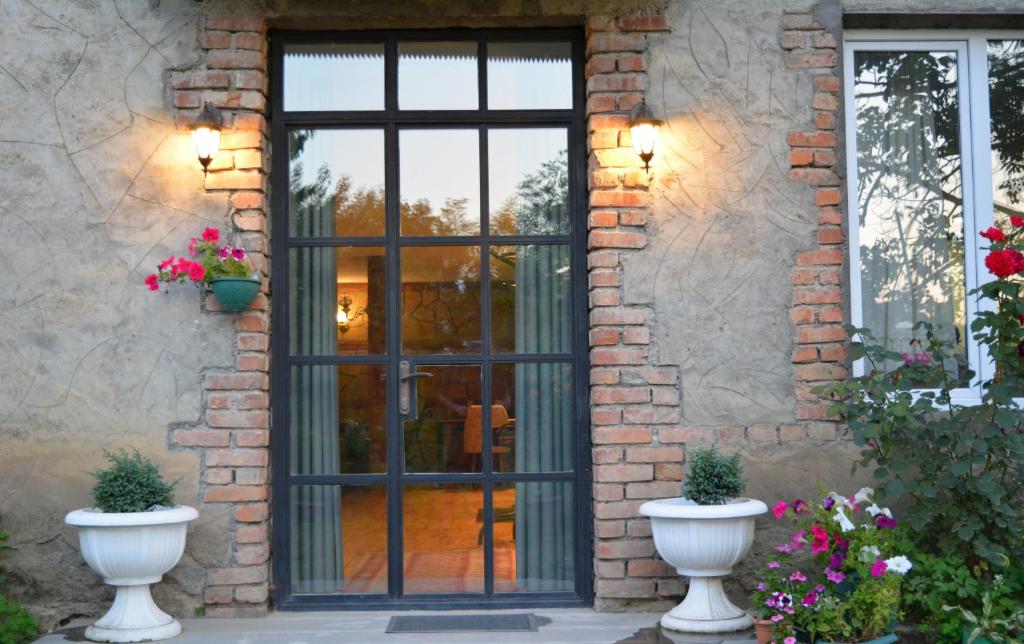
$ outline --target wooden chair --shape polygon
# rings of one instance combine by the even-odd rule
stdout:
[[[478,471],[482,469],[481,463],[482,445],[482,405],[469,405],[465,417],[463,437],[463,449],[467,457],[469,471]],[[491,416],[491,429],[499,429],[509,424],[510,420],[506,409],[501,405],[492,405]],[[492,444],[491,449],[496,461],[511,452],[511,447]],[[504,471],[495,462],[495,471]]]

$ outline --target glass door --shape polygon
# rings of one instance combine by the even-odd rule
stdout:
[[[354,34],[274,33],[273,271],[274,569],[280,607],[406,605],[581,604],[590,600],[589,446],[587,436],[585,273],[577,247],[585,238],[579,36],[574,30],[377,32]]]

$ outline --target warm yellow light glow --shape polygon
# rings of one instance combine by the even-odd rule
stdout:
[[[338,326],[342,326],[347,327],[349,322],[348,314],[340,304],[337,309],[337,315],[336,317]]]
[[[220,136],[220,130],[218,129],[205,126],[200,126],[193,130],[192,135],[193,143],[197,157],[205,170],[209,164],[217,154],[219,150]]]
[[[644,163],[645,167],[649,167],[650,162],[654,155],[658,140],[659,128],[657,124],[649,122],[640,122],[631,126],[630,131],[633,150],[641,159]]]

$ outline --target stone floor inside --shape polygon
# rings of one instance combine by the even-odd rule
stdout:
[[[218,619],[206,618],[181,620],[184,632],[172,641],[176,644],[312,644],[316,643],[347,644],[387,643],[402,644],[727,644],[748,644],[755,641],[750,632],[714,635],[681,634],[664,631],[658,627],[659,613],[600,613],[587,609],[536,609],[494,612],[534,613],[540,626],[536,632],[489,632],[402,634],[384,633],[392,615],[431,614],[412,612],[336,612],[274,613],[264,618]],[[77,622],[36,641],[40,644],[55,644],[63,642],[84,642],[85,622]]]

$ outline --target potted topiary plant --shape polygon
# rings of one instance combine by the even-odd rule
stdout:
[[[685,497],[649,501],[639,508],[640,513],[651,518],[654,541],[659,555],[678,570],[679,574],[691,577],[685,600],[661,617],[661,625],[667,629],[691,632],[727,632],[749,628],[752,623],[750,615],[733,604],[726,595],[721,581],[749,551],[754,537],[755,517],[767,512],[767,506],[761,501],[739,497],[746,487],[738,454],[726,458],[713,448],[695,451],[690,457],[690,470],[684,487]]]
[[[172,638],[181,632],[180,623],[157,607],[150,594],[150,585],[159,582],[164,574],[175,566],[184,552],[187,524],[199,516],[195,508],[174,504],[173,493],[176,483],[165,482],[155,465],[136,451],[131,453],[121,450],[117,452],[103,452],[112,465],[109,469],[95,472],[96,483],[92,491],[95,507],[76,510],[65,516],[65,523],[78,528],[81,554],[93,571],[102,576],[105,583],[117,587],[116,597],[109,611],[86,630],[88,640],[102,642],[137,642]]]

